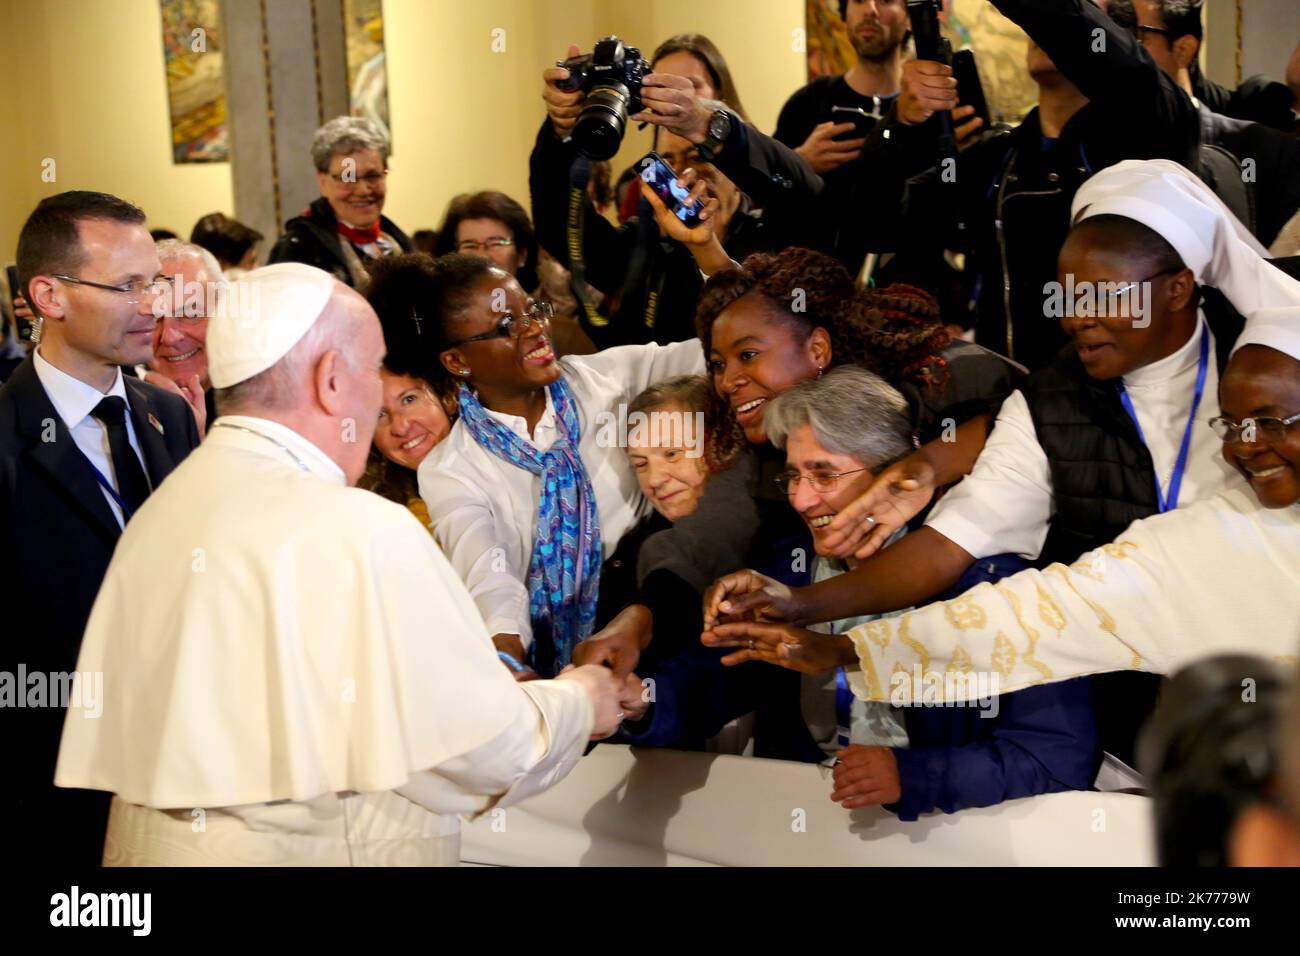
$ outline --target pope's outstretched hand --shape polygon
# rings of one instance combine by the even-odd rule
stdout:
[[[584,688],[593,703],[594,717],[591,739],[600,739],[612,735],[618,728],[623,715],[620,705],[620,699],[623,682],[616,678],[612,670],[596,665],[570,666],[557,675],[556,680],[577,682]]]

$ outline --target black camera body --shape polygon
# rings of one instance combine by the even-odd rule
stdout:
[[[951,67],[953,62],[953,55],[950,43],[940,30],[939,13],[942,6],[941,0],[906,0],[916,58],[942,63]],[[935,114],[938,129],[937,140],[937,150],[941,160],[955,158],[957,154],[956,141],[950,114],[944,110]]]
[[[619,38],[610,35],[598,41],[592,53],[557,62],[558,66],[568,69],[571,77],[556,84],[560,89],[571,92],[582,90],[587,98],[573,130],[572,138],[579,152],[592,160],[607,160],[615,155],[624,136],[627,117],[642,111],[641,90],[643,77],[652,71],[638,48],[625,46]]]

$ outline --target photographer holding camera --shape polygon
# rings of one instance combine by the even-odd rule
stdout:
[[[584,300],[578,317],[598,347],[649,341],[664,343],[694,338],[693,315],[703,279],[689,250],[661,232],[648,205],[641,205],[638,215],[617,229],[595,211],[584,192],[588,163],[614,155],[629,121],[656,125],[655,148],[680,176],[692,167],[699,178],[691,198],[701,195],[705,187],[719,200],[712,226],[731,260],[789,244],[789,218],[821,189],[821,182],[793,152],[747,124],[732,93],[729,73],[712,43],[699,36],[677,36],[658,47],[650,64],[616,38],[601,39],[591,56],[580,57],[578,47],[570,47],[568,61],[543,73],[547,115],[529,163],[534,222],[541,245],[570,269],[578,283],[585,281],[608,296],[603,313]]]

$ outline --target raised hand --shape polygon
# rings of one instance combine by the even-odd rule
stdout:
[[[935,490],[935,476],[933,468],[916,454],[881,471],[867,490],[837,514],[828,527],[822,541],[822,547],[835,557],[865,559],[881,548],[895,532],[923,510],[932,498]]]
[[[558,138],[564,138],[571,132],[582,109],[585,99],[585,93],[580,90],[570,92],[560,89],[555,83],[569,78],[570,72],[562,67],[551,67],[543,72],[544,87],[542,95],[553,130]],[[568,49],[567,57],[571,58],[581,53],[579,47],[571,44]]]
[[[834,169],[858,158],[866,141],[865,137],[840,141],[833,138],[856,129],[856,124],[850,122],[838,123],[827,121],[817,125],[804,143],[794,150],[808,163],[814,172],[820,174]]]

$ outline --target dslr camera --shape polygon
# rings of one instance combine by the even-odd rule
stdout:
[[[625,46],[618,37],[608,36],[598,41],[592,53],[559,61],[556,65],[569,70],[570,78],[556,83],[559,88],[568,92],[583,91],[587,97],[572,133],[572,138],[580,154],[596,161],[606,160],[615,156],[624,135],[627,117],[643,111],[640,95],[643,77],[652,70],[638,48]]]

